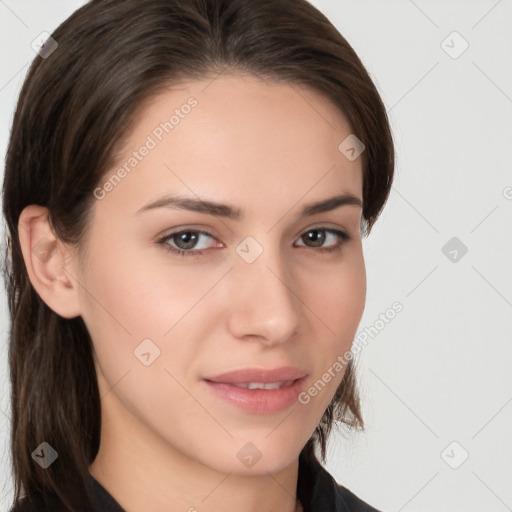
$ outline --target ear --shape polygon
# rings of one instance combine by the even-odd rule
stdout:
[[[75,278],[74,255],[68,247],[55,234],[49,220],[49,213],[47,208],[37,205],[29,205],[23,209],[20,215],[18,225],[18,231],[21,248],[25,264],[30,281],[40,297],[55,313],[65,318],[74,318],[81,314],[78,292],[78,284]]]

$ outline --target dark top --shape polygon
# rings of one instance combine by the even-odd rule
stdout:
[[[349,490],[337,483],[335,479],[328,473],[324,467],[319,464],[312,469],[308,469],[308,474],[299,466],[297,493],[304,512],[380,512],[362,500]],[[91,482],[97,504],[97,512],[125,512],[117,502],[101,484],[91,475]],[[29,509],[19,504],[10,510],[10,512],[35,512],[34,509]],[[40,509],[36,512],[47,512]]]

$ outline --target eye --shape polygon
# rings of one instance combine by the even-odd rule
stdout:
[[[214,237],[205,231],[197,230],[185,230],[178,232],[172,233],[158,240],[158,243],[164,245],[164,248],[170,252],[183,256],[192,256],[201,255],[205,247],[198,249],[195,247],[201,236],[212,238]],[[169,242],[173,242],[178,247],[173,247]],[[193,251],[190,249],[196,249]]]
[[[185,257],[193,257],[202,255],[204,251],[207,247],[197,248],[197,244],[201,237],[206,237],[214,239],[212,235],[204,231],[198,230],[183,230],[181,231],[169,234],[158,240],[157,243],[163,246],[169,252]],[[313,245],[302,245],[302,247],[306,247],[314,249],[318,252],[331,252],[340,251],[345,243],[351,239],[350,235],[344,231],[333,229],[320,227],[307,230],[300,236],[299,240],[305,241]],[[324,247],[324,243],[330,239],[334,239],[335,243]]]
[[[307,246],[312,248],[319,247],[319,252],[333,252],[341,250],[344,244],[351,239],[349,234],[343,231],[334,229],[320,227],[307,230],[298,240],[306,240],[312,243],[312,246]],[[326,247],[321,247],[329,237],[329,236],[336,241],[334,245],[330,244]]]

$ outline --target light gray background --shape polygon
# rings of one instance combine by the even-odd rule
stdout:
[[[374,79],[389,112],[397,148],[397,175],[388,204],[365,245],[368,280],[368,300],[359,333],[373,325],[378,331],[359,355],[358,366],[367,432],[346,436],[338,433],[329,444],[328,468],[335,478],[371,504],[385,511],[512,511],[512,436],[511,337],[512,281],[512,173],[512,0],[433,1],[421,0],[313,0],[313,4],[323,11],[353,46]],[[4,157],[14,105],[30,61],[35,57],[30,42],[43,31],[51,32],[84,1],[72,0],[0,0],[0,54],[2,63],[0,81],[0,156]],[[2,293],[0,372],[2,391],[0,406],[0,510],[6,510],[12,495],[8,439],[9,397],[6,332],[8,328],[5,297]],[[463,257],[461,251],[445,255],[441,248],[455,236],[469,249]],[[398,300],[404,309],[384,327],[377,320]],[[454,59],[464,43],[461,37],[470,45],[466,51]]]

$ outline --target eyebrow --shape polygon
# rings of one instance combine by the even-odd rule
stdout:
[[[227,218],[232,220],[241,221],[243,218],[243,212],[239,209],[233,206],[210,201],[174,196],[165,196],[144,206],[136,212],[137,215],[147,211],[159,208],[181,209],[198,212],[214,216]],[[362,201],[357,197],[348,193],[346,193],[307,204],[303,207],[299,215],[299,219],[309,216],[333,210],[340,207],[348,205],[362,207]]]

